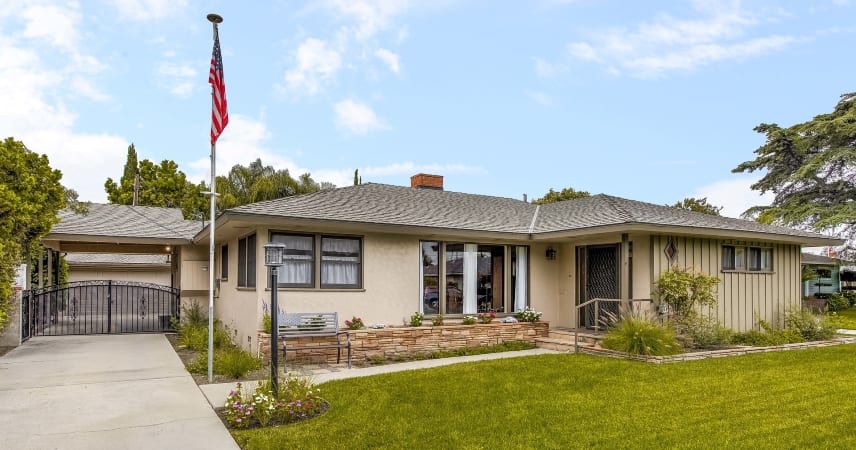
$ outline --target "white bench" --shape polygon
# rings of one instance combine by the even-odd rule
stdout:
[[[341,348],[347,348],[347,360],[348,368],[351,368],[351,342],[348,334],[340,331],[337,312],[331,313],[284,313],[278,316],[278,334],[283,340],[283,354],[285,359],[288,350],[337,348],[337,364],[341,362]],[[336,337],[336,343],[329,343],[309,346],[287,345],[286,340],[290,338],[299,338],[302,337]],[[344,342],[340,339],[343,333],[346,338]]]

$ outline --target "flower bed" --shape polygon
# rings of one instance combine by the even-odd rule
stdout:
[[[514,341],[534,343],[536,338],[547,337],[550,324],[546,322],[533,322],[499,323],[495,322],[489,324],[437,326],[433,327],[410,327],[375,329],[349,330],[343,332],[348,334],[351,341],[353,362],[361,366],[378,359],[393,360],[413,357],[417,355],[469,347],[492,346]],[[336,363],[337,349],[311,349],[312,345],[323,345],[335,342],[334,337],[302,337],[297,339],[289,339],[288,343],[310,348],[287,352],[287,361],[316,364],[323,363]],[[270,334],[259,332],[259,355],[266,360],[270,359]]]

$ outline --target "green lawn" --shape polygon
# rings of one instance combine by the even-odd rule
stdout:
[[[856,413],[852,393],[856,391],[856,344],[831,347],[660,365],[573,354],[536,356],[447,366],[439,368],[336,381],[320,385],[322,395],[332,403],[325,416],[302,423],[275,428],[234,432],[237,441],[244,449],[309,448],[653,448],[856,448]]]
[[[856,309],[851,308],[846,310],[836,312],[835,319],[833,319],[833,323],[839,328],[849,329],[852,330],[856,330]]]

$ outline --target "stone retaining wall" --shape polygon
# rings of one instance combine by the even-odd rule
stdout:
[[[468,325],[455,325],[432,327],[411,327],[376,329],[350,330],[343,331],[351,338],[352,362],[357,365],[363,365],[372,360],[380,358],[391,360],[411,357],[417,354],[427,354],[435,351],[495,345],[513,341],[535,343],[535,338],[547,337],[549,326],[548,322],[520,323],[499,323]],[[287,361],[307,364],[336,363],[337,349],[317,349],[307,348],[288,352]],[[307,347],[336,343],[335,337],[307,337],[305,338],[289,338],[287,342],[288,346]],[[259,355],[267,362],[270,358],[270,337],[268,333],[259,332]],[[342,362],[346,362],[347,350],[342,348]],[[339,339],[345,340],[344,333]]]

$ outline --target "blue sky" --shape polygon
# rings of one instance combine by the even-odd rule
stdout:
[[[120,177],[128,143],[134,142],[141,159],[174,159],[191,178],[201,181],[208,174],[210,94],[207,78],[213,35],[205,14],[216,11],[226,19],[220,28],[230,121],[218,144],[218,174],[259,157],[265,162],[342,186],[350,184],[357,167],[364,181],[408,185],[410,175],[421,172],[442,174],[448,190],[530,199],[564,186],[657,203],[672,203],[687,196],[706,196],[733,217],[751,205],[766,202],[747,188],[757,176],[733,175],[729,170],[752,156],[764,139],[751,129],[763,121],[788,126],[832,110],[840,94],[856,91],[854,2],[846,0],[770,1],[671,1],[645,2],[582,0],[487,1],[321,0],[314,2],[256,2],[165,0],[10,1],[0,4],[0,134],[23,140],[30,149],[49,156],[53,166],[64,171],[64,182],[90,201],[105,201],[104,180]]]

